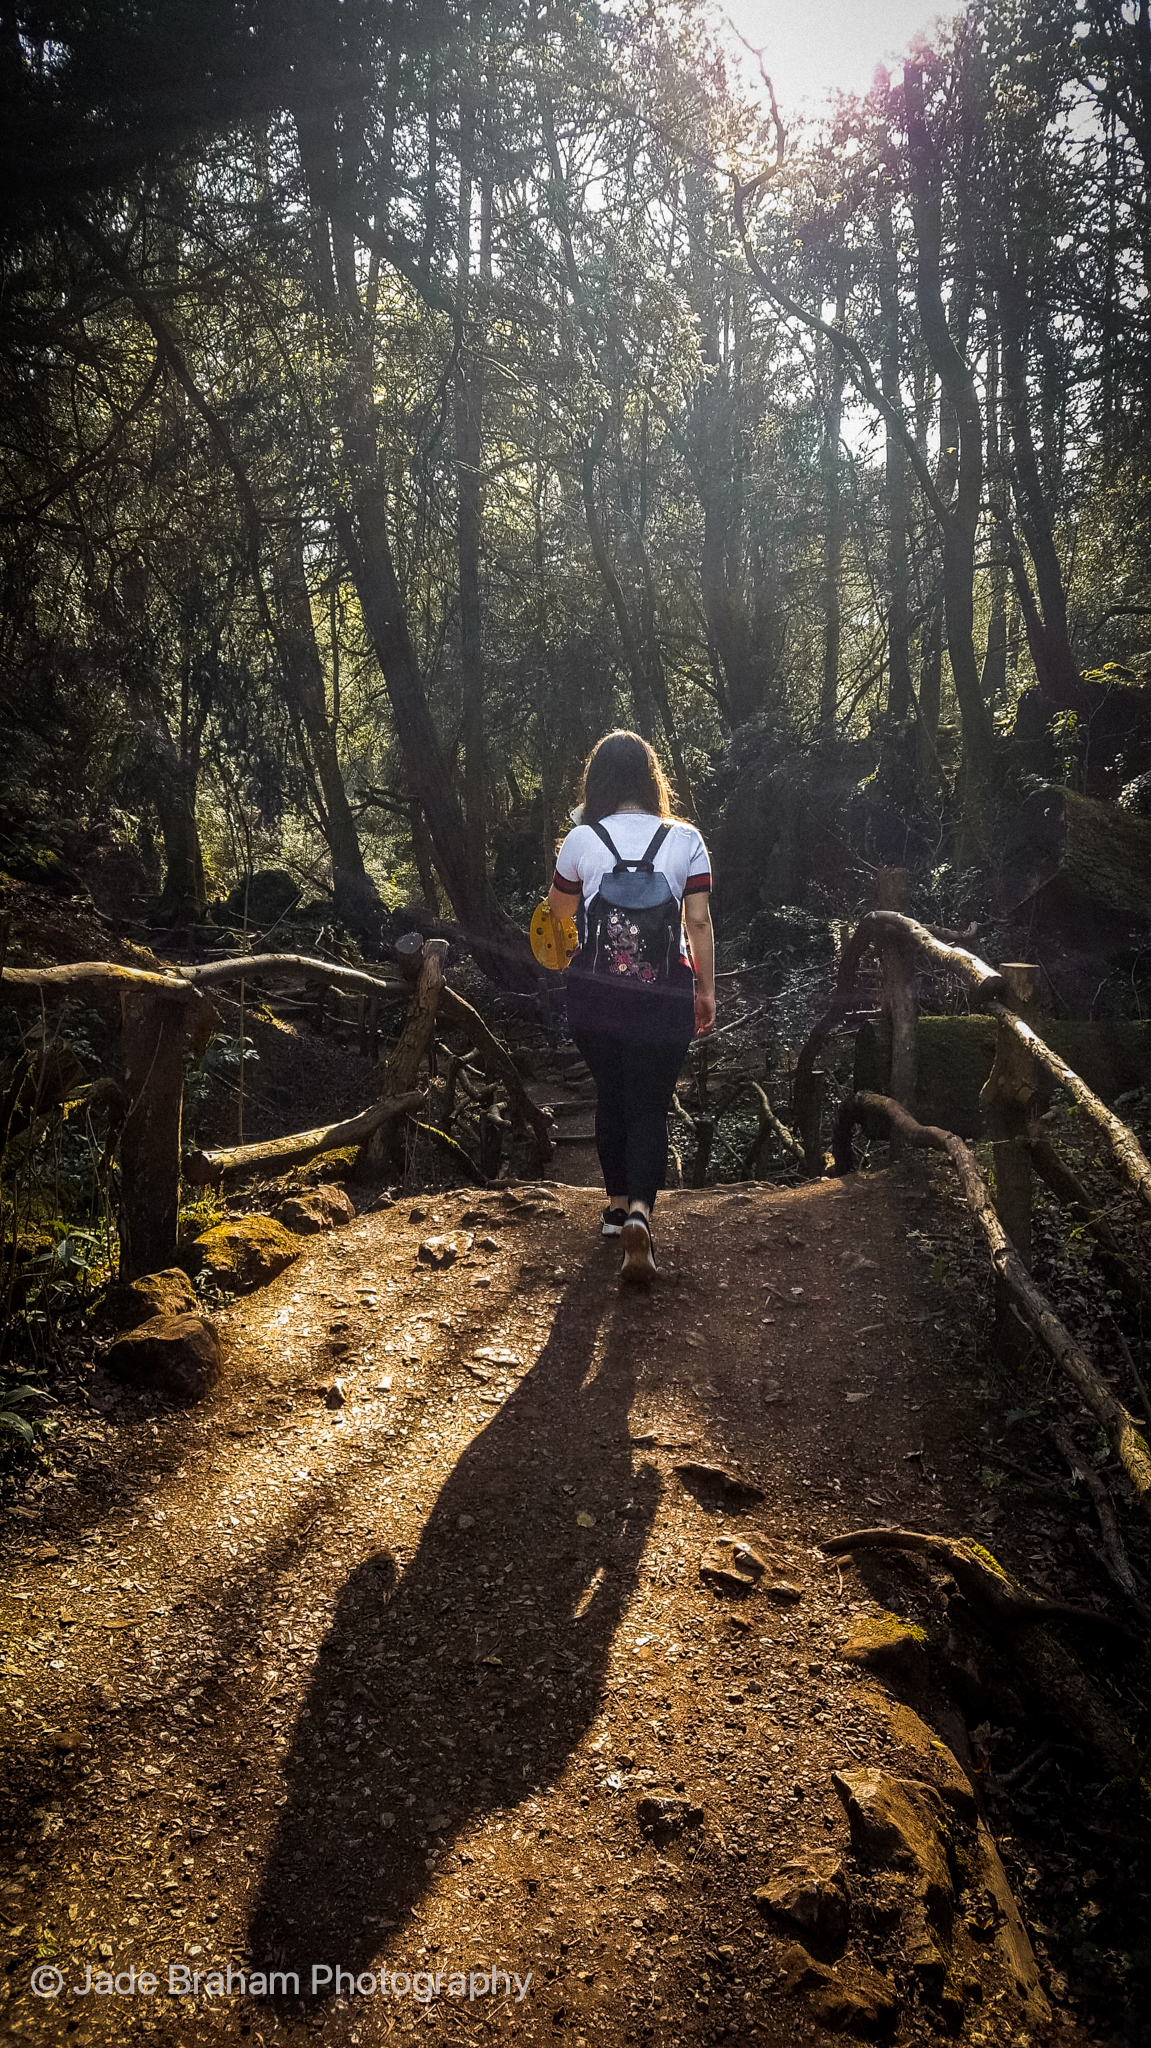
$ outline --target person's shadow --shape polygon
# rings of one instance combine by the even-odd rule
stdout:
[[[416,1555],[399,1576],[387,1551],[366,1560],[348,1578],[301,1710],[285,1770],[287,1792],[250,1920],[248,1950],[254,1968],[300,1968],[321,1957],[356,1975],[370,1968],[392,1927],[410,1911],[457,1832],[491,1809],[514,1807],[556,1778],[597,1713],[611,1640],[631,1597],[661,1488],[654,1466],[634,1467],[628,1420],[644,1320],[641,1305],[604,1300],[601,1280],[584,1275],[565,1292],[540,1359],[457,1463],[428,1517]]]

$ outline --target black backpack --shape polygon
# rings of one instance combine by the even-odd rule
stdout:
[[[615,867],[601,879],[598,891],[581,913],[581,953],[573,964],[580,971],[635,987],[666,987],[680,958],[682,906],[665,877],[654,870],[654,858],[671,827],[662,822],[641,857],[624,860],[603,825],[597,822],[590,825],[614,857]]]

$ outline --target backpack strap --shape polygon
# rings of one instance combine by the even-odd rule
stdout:
[[[621,861],[621,857],[615,845],[606,829],[600,821],[588,821],[590,827],[607,847],[618,865]]]
[[[652,866],[656,854],[659,850],[670,831],[671,827],[669,820],[661,823],[637,865],[645,867]]]

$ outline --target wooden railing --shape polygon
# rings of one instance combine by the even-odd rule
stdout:
[[[120,1273],[126,1280],[165,1268],[175,1260],[181,1174],[181,1120],[186,1055],[202,1055],[220,1019],[206,991],[226,981],[262,982],[281,975],[305,973],[309,982],[352,989],[373,1002],[386,992],[408,994],[407,1018],[387,1063],[381,1102],[357,1119],[219,1153],[200,1153],[186,1163],[192,1183],[201,1185],[266,1162],[278,1164],[353,1142],[370,1149],[369,1162],[382,1168],[388,1162],[384,1134],[417,1113],[422,1099],[414,1084],[437,1018],[463,1036],[507,1094],[510,1119],[530,1134],[536,1171],[546,1166],[552,1151],[549,1120],[528,1094],[513,1059],[480,1016],[442,977],[446,942],[410,936],[403,946],[399,975],[381,976],[323,959],[297,954],[256,954],[163,974],[99,961],[45,968],[2,968],[0,996],[20,1004],[97,985],[120,991],[121,1076],[118,1102]]]
[[[1034,1124],[1039,1068],[1046,1068],[1103,1137],[1115,1167],[1143,1202],[1151,1206],[1151,1166],[1134,1133],[1045,1042],[1028,1017],[1034,1013],[1040,970],[1030,963],[1008,963],[996,969],[963,947],[940,938],[910,916],[882,907],[864,916],[843,951],[834,995],[802,1049],[796,1068],[794,1111],[810,1173],[824,1170],[818,1127],[810,1138],[819,1054],[826,1039],[857,1003],[856,976],[869,946],[879,952],[891,1057],[890,1092],[858,1091],[841,1104],[835,1126],[832,1163],[839,1174],[853,1170],[852,1133],[858,1124],[889,1137],[893,1145],[935,1149],[948,1158],[985,1238],[996,1278],[1001,1314],[1014,1316],[1059,1365],[1103,1428],[1145,1514],[1151,1514],[1151,1457],[1144,1431],[1063,1324],[1031,1276],[1032,1169],[1036,1168],[1059,1199],[1091,1217],[1092,1205],[1076,1176]],[[993,1195],[971,1150],[956,1133],[916,1121],[916,960],[919,955],[963,978],[998,1025],[993,1066],[979,1099],[995,1162]],[[1104,1222],[1095,1233],[1127,1281],[1122,1291],[1141,1304],[1146,1293]],[[1132,1377],[1147,1398],[1132,1360]]]

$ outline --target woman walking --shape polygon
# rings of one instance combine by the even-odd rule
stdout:
[[[665,1182],[668,1149],[667,1114],[688,1046],[715,1023],[714,948],[708,897],[712,883],[708,854],[698,830],[672,816],[668,783],[651,746],[631,731],[616,731],[601,739],[585,766],[581,819],[560,847],[548,903],[557,917],[569,917],[576,899],[581,945],[568,970],[568,1027],[597,1084],[596,1143],[607,1196],[601,1234],[622,1237],[622,1280],[647,1283],[656,1274],[651,1219],[657,1193]]]

